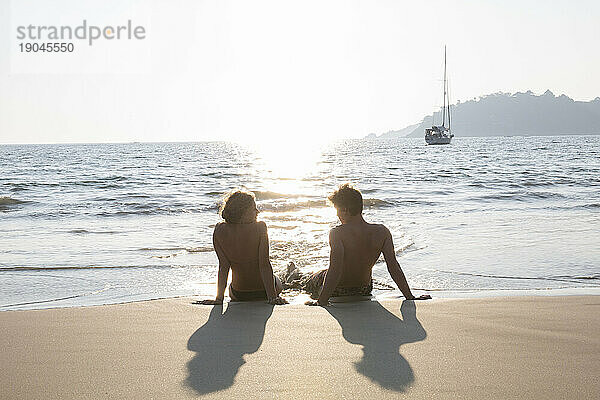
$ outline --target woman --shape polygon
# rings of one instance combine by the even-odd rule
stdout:
[[[267,300],[269,304],[284,304],[288,302],[279,296],[283,288],[279,279],[274,276],[269,256],[269,243],[266,224],[256,220],[258,212],[253,194],[238,190],[227,195],[222,204],[220,213],[225,222],[216,224],[213,235],[213,244],[219,261],[217,294],[215,300],[203,300],[202,304],[222,304],[230,268],[232,272],[232,281],[229,287],[229,294],[232,301]]]

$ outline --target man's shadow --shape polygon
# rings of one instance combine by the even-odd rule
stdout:
[[[244,355],[256,352],[262,344],[266,323],[273,311],[274,306],[262,303],[230,303],[224,314],[222,305],[214,306],[206,323],[193,333],[187,344],[187,349],[197,353],[187,364],[188,376],[185,382],[199,394],[207,394],[225,389],[233,385],[236,376],[240,368],[245,362]]]
[[[341,304],[325,308],[336,319],[342,328],[343,337],[350,343],[362,345],[363,349],[363,355],[361,360],[355,363],[355,370],[387,389],[398,391],[405,391],[414,380],[413,370],[408,362],[399,352],[399,347],[404,344],[423,340],[427,337],[426,332],[416,317],[416,309],[414,301],[403,301],[401,309],[402,320],[378,303],[373,301]]]

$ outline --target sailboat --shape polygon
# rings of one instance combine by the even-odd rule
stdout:
[[[447,82],[446,61],[446,47],[444,47],[444,73],[443,102],[442,110],[443,120],[441,125],[434,125],[430,128],[425,128],[425,140],[427,144],[432,145],[450,144],[451,140],[454,136],[451,132],[450,125],[451,120],[450,105]],[[446,128],[446,116],[447,115],[448,125]]]

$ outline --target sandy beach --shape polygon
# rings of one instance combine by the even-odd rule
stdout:
[[[254,398],[329,398],[333,399],[400,398],[591,399],[600,397],[600,327],[600,296],[564,296],[437,300],[416,303],[393,300],[339,304],[328,309],[295,305],[273,307],[262,303],[240,303],[219,307],[191,305],[193,298],[179,298],[106,306],[27,311],[0,312],[0,342],[1,348],[0,399],[81,399]]]

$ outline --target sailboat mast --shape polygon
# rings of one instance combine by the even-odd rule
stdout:
[[[448,109],[448,131],[450,131],[451,121],[450,105],[450,101],[449,96],[448,94],[448,107],[447,105]]]
[[[443,86],[444,84],[443,93],[443,121],[442,126],[445,126],[446,114],[446,101],[447,93],[446,66],[446,45],[444,48],[444,79]]]
[[[447,103],[448,121],[448,130],[450,133],[451,125],[451,116],[450,107],[451,109],[450,100],[450,92],[449,88],[448,83],[446,84],[447,90]],[[446,56],[445,59],[446,61]],[[446,62],[445,63],[446,65]]]

